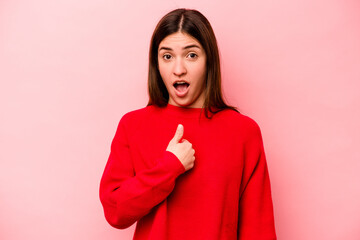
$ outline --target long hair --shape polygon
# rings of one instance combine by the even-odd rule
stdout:
[[[161,107],[166,106],[169,100],[169,94],[161,77],[158,66],[158,48],[161,41],[168,36],[176,32],[180,32],[188,34],[196,39],[202,46],[206,54],[206,77],[205,98],[203,108],[205,111],[205,115],[208,119],[212,117],[208,113],[214,114],[225,109],[231,109],[237,111],[235,107],[230,106],[226,104],[222,96],[220,62],[219,53],[216,38],[212,28],[206,17],[196,10],[180,8],[172,11],[167,14],[160,20],[155,29],[151,39],[149,54],[148,90],[149,96],[149,100],[148,105],[155,105]]]

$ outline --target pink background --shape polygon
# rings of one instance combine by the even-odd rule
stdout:
[[[360,2],[356,0],[233,1],[160,1],[111,1],[89,0],[85,1],[3,0],[0,4],[0,147],[0,239],[15,240],[55,239],[131,239],[134,227],[124,230],[112,229],[105,220],[98,195],[99,182],[110,150],[110,144],[119,120],[124,113],[145,106],[147,102],[146,88],[148,48],[152,32],[160,17],[176,7],[198,8],[210,21],[217,36],[221,53],[224,81],[224,91],[228,102],[257,121],[262,130],[271,179],[277,233],[280,240],[317,240],[360,239],[360,67]]]

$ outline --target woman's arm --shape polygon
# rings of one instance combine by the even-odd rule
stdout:
[[[239,217],[238,239],[245,240],[275,240],[276,238],[274,223],[273,207],[272,202],[269,176],[260,129],[254,121],[250,129],[250,136],[246,145],[246,155],[243,172],[242,182],[240,190]]]
[[[125,130],[126,120],[123,118],[120,122],[111,146],[111,152],[100,183],[100,199],[104,209],[105,216],[110,225],[116,228],[127,228],[142,217],[149,213],[152,208],[162,202],[172,191],[175,185],[176,178],[186,170],[177,157],[171,151],[165,151],[162,157],[156,161],[158,163],[153,168],[144,170],[135,174],[129,151],[129,147]]]

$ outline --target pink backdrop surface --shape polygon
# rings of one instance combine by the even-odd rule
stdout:
[[[131,239],[134,227],[124,230],[112,229],[105,220],[98,195],[99,182],[110,150],[110,144],[121,116],[127,112],[145,106],[147,102],[146,88],[148,47],[152,32],[160,17],[176,7],[197,8],[211,21],[218,39],[222,62],[224,92],[228,102],[257,121],[262,130],[271,180],[277,233],[280,240],[360,240],[360,93],[360,2],[355,0],[229,1],[131,1],[127,0],[111,1],[90,0],[86,1],[5,0],[0,2],[0,122],[0,239],[8,240],[63,239]]]

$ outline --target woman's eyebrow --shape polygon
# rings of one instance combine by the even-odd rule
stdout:
[[[193,47],[201,49],[198,45],[194,44],[186,46],[182,49],[195,48]]]
[[[172,49],[168,47],[163,47],[159,48],[159,51],[164,50],[166,50],[171,51]]]
[[[186,46],[182,49],[184,49],[195,48],[193,47],[201,49],[198,45],[194,44]],[[159,51],[164,50],[172,51],[174,49],[172,49],[168,47],[163,47],[159,48]]]

